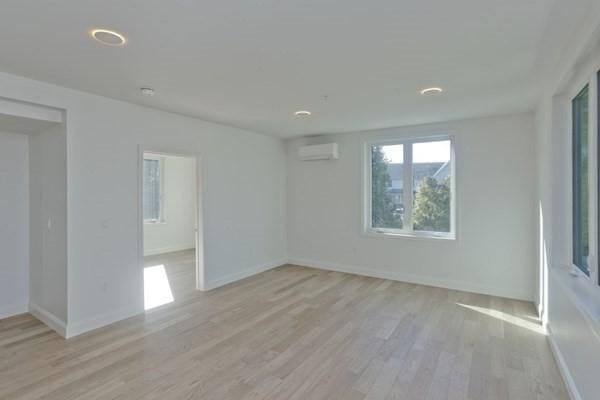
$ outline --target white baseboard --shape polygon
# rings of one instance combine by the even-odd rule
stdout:
[[[552,332],[551,328],[548,324],[547,329],[547,336],[552,352],[557,363],[557,365],[564,382],[571,400],[582,400],[572,376],[568,367],[561,352],[559,347],[555,341]]]
[[[542,306],[541,302],[538,301],[533,305],[535,306],[538,318],[542,319],[544,310],[543,309],[543,304]]]
[[[119,309],[86,319],[78,322],[70,323],[67,325],[66,334],[66,338],[71,338],[78,335],[106,326],[124,319],[126,319],[144,312],[143,307],[142,309],[131,307],[125,307],[120,309]]]
[[[24,304],[15,304],[5,305],[0,307],[0,319],[2,319],[21,314],[26,313],[29,311],[28,304],[26,303],[22,303]]]
[[[286,264],[286,259],[281,259],[272,262],[250,268],[209,281],[206,283],[204,290],[211,290],[242,279],[258,274],[285,264]]]
[[[421,275],[409,274],[400,271],[396,272],[377,270],[363,267],[311,260],[295,258],[290,258],[287,263],[291,264],[333,271],[391,280],[450,289],[474,293],[483,294],[533,302],[531,293],[524,293],[517,291],[499,289],[496,287],[476,284],[467,282],[443,279],[439,279]]]
[[[29,312],[35,317],[55,331],[64,338],[66,338],[66,323],[52,313],[38,305],[34,303],[30,302],[29,305]]]
[[[68,324],[66,331],[66,337],[69,338],[106,326],[124,319],[132,317],[143,313],[143,309],[127,307],[80,321]],[[278,261],[247,269],[209,282],[205,290],[210,290],[259,273],[263,272],[286,263],[284,259]]]
[[[158,255],[161,254],[175,252],[177,251],[190,250],[195,248],[195,246],[192,242],[192,244],[183,244],[163,247],[155,249],[144,250],[144,256]]]

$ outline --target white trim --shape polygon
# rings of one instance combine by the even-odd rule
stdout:
[[[90,318],[77,322],[68,324],[61,335],[66,338],[70,338],[117,322],[134,316],[143,314],[146,311],[133,307],[125,307],[117,310],[112,311]],[[217,279],[213,281],[209,282],[208,289],[213,289],[251,276],[274,268],[285,264],[285,259],[265,264]]]
[[[414,206],[414,199],[413,190],[414,180],[413,157],[413,146],[414,142],[403,142],[403,193],[404,215],[403,233],[414,235],[413,218],[412,214]],[[367,165],[369,176],[372,176],[372,160],[370,159]],[[372,222],[370,219],[367,229],[373,229]],[[372,195],[372,187],[366,188]],[[372,210],[370,210],[369,218],[372,218]],[[370,198],[371,204],[372,202],[372,198]]]
[[[597,77],[600,62],[600,58],[584,70],[578,70],[574,73],[564,91],[565,95],[559,105],[566,111],[565,118],[567,124],[564,128],[568,131],[567,177],[567,207],[566,216],[569,229],[568,237],[568,265],[580,271],[573,263],[573,140],[573,99],[588,85],[588,199],[588,233],[589,247],[588,268],[589,276],[581,272],[581,280],[586,282],[587,286],[599,292],[598,288],[599,264],[597,259],[598,251],[598,200],[597,195],[599,190],[597,173],[598,163],[598,127],[597,102],[598,96],[597,87]]]
[[[273,269],[286,264],[288,260],[284,259],[280,259],[272,262],[267,263],[253,267],[212,280],[208,281],[206,286],[204,290],[210,290],[238,281],[263,272]]]
[[[578,391],[576,385],[562,354],[558,345],[554,339],[551,327],[548,324],[547,328],[547,336],[550,347],[557,364],[559,371],[567,389],[569,396],[571,400],[583,400]]]
[[[22,303],[24,304],[15,304],[3,305],[0,309],[0,319],[2,319],[10,317],[21,314],[27,313],[29,309],[27,303]]]
[[[63,122],[64,118],[63,110],[58,108],[33,103],[25,101],[0,97],[0,109],[3,114],[30,119],[59,124]]]
[[[566,296],[577,310],[581,313],[590,328],[600,341],[600,290],[594,286],[590,285],[589,278],[581,272],[576,275],[572,275],[567,267],[551,267],[549,272],[550,276],[561,288]]]
[[[70,338],[114,323],[140,314],[144,313],[143,309],[134,308],[129,306],[89,318],[73,323],[68,323],[66,331],[66,338]]]
[[[597,184],[598,180],[597,171],[598,146],[597,141],[598,132],[596,123],[597,119],[597,97],[598,99],[596,73],[594,73],[590,79],[589,84],[588,115],[588,179],[589,183],[588,198],[589,203],[588,207],[589,225],[589,251],[588,264],[591,282],[597,287],[598,283],[598,264],[597,260],[598,250],[598,222],[597,194],[599,189]]]
[[[287,263],[291,264],[338,272],[398,281],[416,284],[443,288],[481,294],[533,302],[533,293],[525,293],[518,291],[498,289],[496,286],[491,286],[461,281],[453,280],[440,279],[428,276],[412,274],[396,271],[382,271],[364,267],[312,260],[293,258],[289,258]]]
[[[143,294],[144,243],[143,199],[143,161],[145,152],[161,156],[175,156],[191,158],[195,159],[196,177],[196,201],[195,236],[196,258],[196,290],[205,290],[206,272],[204,265],[203,220],[202,190],[203,186],[202,171],[202,159],[200,153],[193,150],[147,146],[140,144],[138,147],[138,186],[137,190],[138,200],[138,264],[140,267],[140,283]]]
[[[174,252],[195,249],[195,244],[191,243],[186,244],[172,245],[154,249],[148,250],[144,249],[144,256],[158,255],[161,254]]]
[[[161,210],[159,210],[159,214],[161,214],[161,218],[159,219],[154,219],[144,220],[144,225],[162,225],[166,224],[166,221],[162,218],[162,200],[159,200],[160,203],[159,207]]]
[[[364,237],[381,238],[411,238],[425,240],[447,240],[456,241],[456,236],[450,233],[442,232],[412,231],[410,232],[400,230],[377,228],[373,228],[367,230],[362,233]]]
[[[29,306],[29,312],[35,317],[42,322],[55,331],[61,336],[65,339],[67,337],[66,333],[67,331],[66,327],[66,323],[52,313],[38,305],[30,301]]]
[[[536,310],[537,314],[537,317],[541,319],[540,320],[543,318],[543,314],[544,310],[542,302],[540,302],[538,298],[537,300],[536,298],[534,306]]]
[[[439,128],[434,131],[422,132],[408,132],[388,133],[374,137],[367,137],[362,139],[361,156],[363,173],[362,186],[362,217],[361,232],[362,236],[401,238],[411,237],[437,239],[441,238],[448,239],[457,239],[457,220],[456,169],[455,136],[449,129],[447,133],[440,133]],[[450,140],[451,181],[450,232],[436,232],[414,231],[412,227],[412,213],[413,195],[412,191],[403,190],[405,209],[404,222],[408,228],[389,230],[372,227],[372,191],[371,176],[372,158],[371,148],[376,145],[403,145],[403,187],[408,183],[412,189],[412,144],[419,143]]]
[[[117,310],[109,312],[68,325],[66,331],[66,338],[70,338],[117,322],[137,315],[143,314],[145,310],[132,307],[126,307]],[[220,278],[209,282],[207,290],[214,289],[225,285],[280,266],[284,264],[286,260],[282,259],[274,262],[268,263]]]

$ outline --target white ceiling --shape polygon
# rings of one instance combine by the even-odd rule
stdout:
[[[513,112],[532,108],[540,90],[540,79],[536,79],[541,43],[554,0],[208,0],[200,1],[46,0],[2,0],[0,15],[0,70],[116,98],[283,137],[320,133],[352,131]],[[129,41],[125,47],[104,46],[88,37],[90,28],[111,28],[124,34]],[[443,86],[446,92],[437,96],[422,96],[417,93],[426,86]],[[155,97],[143,97],[137,88],[148,85],[156,89]],[[311,109],[313,116],[300,119],[293,116],[294,110]]]

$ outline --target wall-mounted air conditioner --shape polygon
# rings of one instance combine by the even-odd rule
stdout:
[[[338,143],[326,143],[328,144],[311,145],[303,146],[299,147],[298,152],[298,156],[301,161],[328,160],[337,159],[339,158],[338,149]]]

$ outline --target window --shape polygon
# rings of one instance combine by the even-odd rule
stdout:
[[[594,116],[597,129],[596,136],[596,146],[597,144],[596,155],[597,179],[596,183],[597,195],[596,199],[597,203],[596,213],[600,208],[600,164],[597,159],[600,158],[600,89],[600,71],[598,71],[596,75],[596,112]],[[596,275],[597,281],[596,283],[600,285],[600,273],[598,273],[598,260],[600,260],[600,254],[596,254]],[[600,215],[597,215],[596,224],[596,230],[600,225]],[[600,235],[597,238],[597,248],[600,252]]]
[[[161,179],[162,171],[162,161],[158,158],[145,158],[143,161],[143,215],[145,223],[156,223],[162,221],[162,183]]]
[[[368,144],[367,152],[368,156],[367,223],[367,231],[371,233],[454,238],[454,219],[453,182],[454,178],[453,157],[453,143],[450,138],[431,140],[402,140]]]
[[[589,170],[588,165],[589,145],[589,132],[588,128],[589,114],[589,87],[587,84],[572,101],[572,185],[573,205],[572,209],[573,215],[572,231],[573,239],[573,264],[589,276],[589,257],[590,253],[589,222]]]

